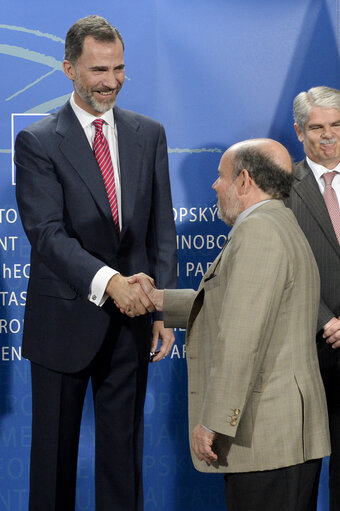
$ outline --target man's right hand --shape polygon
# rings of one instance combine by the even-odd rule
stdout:
[[[164,290],[160,290],[155,287],[153,279],[147,275],[143,273],[139,273],[129,277],[128,282],[132,285],[139,283],[145,293],[149,298],[157,311],[163,311]]]
[[[149,312],[153,312],[155,308],[137,280],[134,284],[128,282],[129,277],[125,277],[117,273],[109,281],[106,288],[106,292],[114,301],[118,308],[124,311],[128,316],[133,317],[145,314]]]
[[[324,332],[323,336],[325,339],[327,343],[332,344],[333,349],[337,349],[340,348],[340,318],[333,317],[324,327]]]

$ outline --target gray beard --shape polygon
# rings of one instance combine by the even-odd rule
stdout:
[[[103,102],[99,102],[92,96],[87,96],[86,102],[95,110],[100,113],[104,113],[109,110],[112,109],[115,104],[116,98],[112,100],[108,100]]]
[[[94,110],[100,113],[104,113],[109,110],[112,109],[115,104],[117,95],[114,99],[107,100],[102,102],[97,101],[92,94],[85,89],[83,87],[76,79],[74,82],[74,86],[75,90],[81,99],[87,104]]]
[[[234,221],[227,215],[226,214],[220,205],[221,204],[217,204],[218,208],[218,210],[217,214],[218,218],[228,225],[231,226],[234,224]]]
[[[238,203],[238,206],[234,205],[227,211],[225,211],[221,205],[217,201],[218,212],[217,210],[217,215],[219,219],[220,219],[229,226],[232,227],[234,224],[237,218],[242,211],[242,209]]]

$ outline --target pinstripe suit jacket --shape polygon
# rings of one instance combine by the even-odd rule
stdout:
[[[97,271],[106,265],[128,276],[141,271],[153,276],[159,287],[172,287],[176,281],[176,247],[169,178],[166,139],[163,127],[157,122],[136,113],[114,107],[114,117],[117,124],[122,196],[122,231],[119,237],[115,231],[105,186],[96,160],[83,130],[68,101],[60,110],[25,128],[17,135],[15,160],[17,172],[16,194],[22,222],[31,246],[31,267],[27,298],[23,339],[23,356],[52,370],[70,373],[79,371],[88,366],[100,349],[114,320],[118,332],[124,318],[117,315],[110,300],[101,308],[88,301],[90,284]],[[145,329],[150,323],[150,318],[145,317]]]
[[[340,315],[340,247],[338,242],[322,195],[313,174],[306,161],[306,159],[294,165],[294,183],[292,189],[290,198],[286,201],[286,205],[292,209],[302,229],[308,240],[313,252],[319,268],[321,283],[321,296],[318,323],[319,336],[323,327],[332,317]]]
[[[199,423],[204,424],[219,433],[214,445],[219,461],[209,466],[192,455],[195,468],[205,472],[242,472],[268,470],[298,464],[310,459],[320,458],[329,454],[329,438],[326,402],[318,364],[315,341],[316,322],[319,305],[319,274],[311,249],[293,214],[281,201],[271,200],[253,211],[235,230],[231,240],[204,277],[197,292],[190,290],[166,290],[164,297],[164,316],[167,326],[187,327],[187,353],[189,388],[189,432]]]

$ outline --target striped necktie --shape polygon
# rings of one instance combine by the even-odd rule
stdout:
[[[340,210],[338,201],[336,193],[332,186],[332,182],[334,178],[338,171],[333,171],[324,173],[321,177],[322,177],[325,183],[325,188],[323,196],[329,213],[330,218],[332,222],[336,236],[340,245]]]
[[[113,167],[108,143],[102,131],[104,120],[102,119],[96,119],[93,123],[95,127],[95,136],[93,146],[93,150],[102,174],[110,206],[115,227],[118,235],[120,231],[119,224],[118,208]]]

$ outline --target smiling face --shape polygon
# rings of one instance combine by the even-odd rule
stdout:
[[[299,141],[303,143],[306,155],[313,161],[325,167],[330,170],[334,169],[340,161],[340,111],[335,108],[325,108],[314,106],[311,110],[308,120],[305,124],[303,131],[296,124],[294,125]]]
[[[91,36],[87,36],[84,41],[82,53],[74,64],[68,61],[64,61],[63,65],[66,76],[74,82],[74,97],[76,104],[88,112],[95,116],[99,116],[113,107],[115,103],[117,95],[122,87],[125,77],[125,69],[123,53],[123,46],[118,37],[114,42],[98,41]]]

